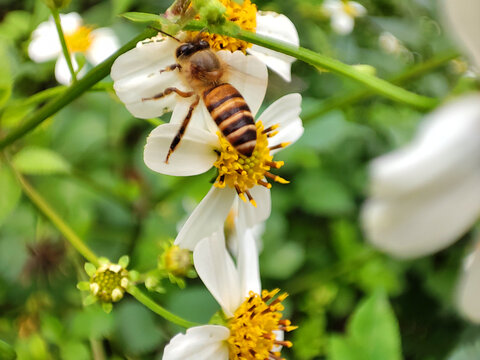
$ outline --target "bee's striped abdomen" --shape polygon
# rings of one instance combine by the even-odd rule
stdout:
[[[203,92],[203,99],[205,104],[213,119],[225,137],[235,148],[240,153],[248,157],[251,156],[255,147],[257,135],[254,119],[248,106],[241,94],[230,84],[225,83],[215,86]]]

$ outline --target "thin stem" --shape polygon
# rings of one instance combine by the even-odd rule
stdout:
[[[207,31],[236,38],[297,58],[315,67],[323,68],[337,74],[342,75],[363,84],[373,91],[390,99],[410,105],[418,108],[427,110],[436,106],[439,101],[435,99],[416,94],[394,85],[389,82],[372,75],[362,72],[351,66],[343,63],[337,60],[301,47],[296,47],[283,42],[255,34],[228,23],[223,26],[209,27]],[[194,30],[199,31],[205,28],[205,23],[200,21],[191,21],[185,27],[186,30]]]
[[[320,103],[319,107],[309,113],[302,115],[302,121],[307,122],[325,113],[334,109],[343,107],[369,98],[375,94],[371,89],[362,89],[333,97],[328,98]],[[451,51],[439,55],[423,63],[414,66],[402,73],[389,79],[390,82],[397,84],[401,84],[420,76],[443,65],[453,59],[457,58],[459,55],[456,51]]]
[[[193,327],[194,326],[198,326],[199,324],[188,321],[178,316],[171,313],[155,302],[136,286],[130,286],[127,291],[135,298],[144,305],[157,314],[161,316],[165,319],[169,321],[185,328]]]
[[[72,79],[72,80],[74,84],[77,80],[74,68],[72,63],[71,58],[65,39],[64,33],[62,28],[61,23],[59,12],[57,8],[51,8],[51,10],[54,20],[59,38],[62,48],[63,54],[66,60]]]
[[[5,138],[0,141],[0,151],[28,133],[44,121],[61,109],[69,104],[109,74],[111,66],[117,57],[131,49],[140,41],[148,37],[154,36],[157,32],[152,29],[147,29],[123,46],[115,53],[103,62],[91,70],[81,79],[71,86],[62,94],[45,105],[41,108],[25,117],[22,124],[17,128],[8,134]]]
[[[24,192],[34,205],[39,209],[41,213],[51,221],[77,251],[90,262],[97,266],[99,265],[98,258],[94,253],[77,235],[52,208],[46,201],[28,182],[13,166],[8,160],[7,162],[15,174]]]

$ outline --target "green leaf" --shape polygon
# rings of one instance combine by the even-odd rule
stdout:
[[[70,166],[62,156],[55,152],[49,149],[31,146],[24,148],[13,157],[13,164],[19,171],[25,174],[35,175],[67,174],[70,170]]]
[[[380,292],[376,292],[360,304],[355,311],[350,320],[347,331],[347,336],[342,338],[335,336],[330,339],[329,354],[329,360],[398,360],[402,359],[399,329],[397,321],[385,295]]]
[[[1,340],[0,341],[0,360],[12,360],[17,358],[17,356],[14,350],[10,345],[5,342]]]
[[[138,12],[128,12],[121,15],[121,16],[131,21],[141,23],[149,23],[156,22],[160,23],[164,20],[163,19],[160,15],[148,13]]]
[[[13,174],[11,172],[7,167],[0,164],[0,188],[2,193],[0,197],[0,226],[6,218],[15,208],[20,198],[21,193],[21,189]]]
[[[276,279],[286,279],[290,277],[303,265],[305,258],[305,251],[303,247],[297,243],[293,242],[287,242],[272,252],[270,252],[270,256],[263,261],[261,266],[266,276]]]
[[[0,108],[7,102],[10,97],[12,89],[13,80],[11,72],[10,59],[6,46],[0,42]]]

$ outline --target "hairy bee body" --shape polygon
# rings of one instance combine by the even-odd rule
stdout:
[[[235,87],[224,81],[226,70],[218,57],[209,47],[205,41],[185,43],[179,46],[176,53],[177,59],[186,80],[202,98],[211,116],[225,137],[240,154],[250,157],[255,149],[257,135],[254,118],[245,100]]]

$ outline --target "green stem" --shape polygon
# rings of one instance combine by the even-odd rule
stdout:
[[[99,265],[98,258],[94,253],[80,238],[72,229],[69,225],[65,223],[61,217],[54,211],[46,201],[27,181],[13,166],[10,162],[8,162],[16,176],[24,192],[31,201],[57,228],[80,254],[90,262],[97,266]]]
[[[51,10],[54,20],[59,38],[62,48],[63,54],[66,60],[72,79],[72,80],[74,84],[77,80],[74,68],[72,63],[71,58],[65,39],[64,33],[62,28],[61,23],[59,12],[57,8],[51,8]]]
[[[41,108],[24,118],[22,124],[17,128],[8,134],[5,138],[0,141],[0,150],[11,144],[32,130],[41,123],[61,109],[69,104],[109,74],[111,66],[117,57],[131,49],[140,41],[148,37],[154,36],[157,32],[152,29],[147,29],[123,46],[115,53],[103,62],[94,68],[81,79],[71,86],[63,93],[58,97],[54,99]]]
[[[373,91],[390,99],[410,105],[418,108],[427,110],[433,108],[438,104],[438,100],[413,93],[394,85],[389,82],[372,75],[362,72],[351,66],[343,63],[337,60],[301,47],[297,47],[241,29],[229,23],[223,26],[207,28],[209,32],[237,38],[296,58],[305,62],[315,67],[319,67],[359,82],[363,84]],[[190,30],[199,31],[205,28],[205,23],[200,21],[191,21],[185,27],[186,30]]]
[[[50,206],[46,201],[26,180],[13,166],[7,158],[7,162],[16,176],[24,192],[32,202],[57,228],[77,251],[87,260],[97,266],[99,266],[98,258],[95,254],[65,222],[61,218]],[[188,321],[172,313],[165,309],[150,298],[134,285],[128,287],[128,292],[140,302],[151,310],[165,319],[180,326],[187,328],[199,325],[199,324]]]
[[[365,100],[374,95],[373,91],[369,89],[362,89],[356,91],[350,92],[346,94],[328,98],[320,103],[320,106],[311,112],[304,115],[302,115],[302,121],[307,122],[325,113],[334,109],[343,107],[350,104]],[[407,81],[415,79],[420,76],[443,65],[448,62],[458,57],[458,53],[454,51],[450,51],[436,56],[433,58],[423,63],[414,66],[402,73],[389,79],[390,82],[397,84],[401,84]]]
[[[199,324],[187,321],[180,317],[171,313],[165,309],[155,302],[136,286],[130,286],[127,291],[135,298],[144,305],[157,314],[161,316],[165,319],[169,321],[185,328],[193,327],[194,326],[198,326]]]

